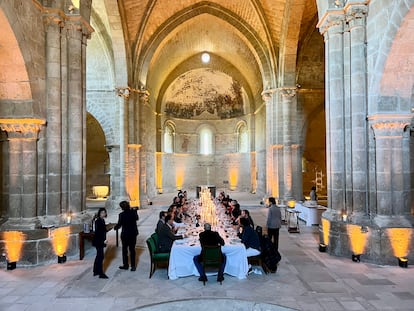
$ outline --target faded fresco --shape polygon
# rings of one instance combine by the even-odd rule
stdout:
[[[242,89],[239,83],[224,73],[209,69],[197,69],[186,73],[178,77],[169,87],[166,92],[164,99],[164,113],[169,117],[191,119],[227,119],[242,116],[244,112]]]

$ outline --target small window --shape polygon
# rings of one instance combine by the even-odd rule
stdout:
[[[167,153],[172,153],[174,152],[175,138],[175,132],[174,128],[172,124],[168,123],[169,124],[166,124],[164,131],[164,152]]]
[[[237,133],[237,151],[240,153],[244,153],[248,152],[249,148],[248,147],[248,135],[247,126],[243,123],[238,126]]]
[[[200,147],[200,154],[206,154],[204,155],[213,154],[213,135],[212,130],[206,127],[204,127],[199,131]]]

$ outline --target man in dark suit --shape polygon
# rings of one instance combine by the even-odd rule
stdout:
[[[182,235],[175,235],[173,231],[173,224],[174,220],[172,215],[168,214],[165,218],[165,223],[161,226],[160,227],[157,233],[158,233],[158,252],[165,253],[170,252],[174,241],[178,239],[182,239],[185,237]]]
[[[117,230],[122,227],[121,237],[122,245],[122,251],[123,265],[119,267],[120,269],[127,270],[129,269],[128,256],[128,251],[129,249],[131,267],[131,271],[136,271],[136,259],[135,261],[136,254],[135,249],[138,232],[137,221],[139,217],[136,209],[131,209],[129,202],[123,201],[119,204],[123,211],[119,215],[118,222],[114,229]]]
[[[200,243],[202,248],[205,246],[219,246],[217,245],[223,246],[225,243],[223,239],[219,234],[219,233],[215,231],[211,231],[211,225],[205,222],[204,227],[204,231],[199,234]],[[201,253],[200,255],[194,256],[193,260],[196,267],[200,275],[199,280],[204,282],[207,281],[207,277],[204,271],[201,263],[203,259]],[[222,253],[222,264],[218,272],[217,281],[220,282],[224,280],[224,270],[226,262],[226,256]]]

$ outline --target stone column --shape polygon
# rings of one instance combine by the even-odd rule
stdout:
[[[368,173],[368,135],[367,122],[366,118],[368,113],[367,95],[366,58],[366,23],[367,5],[356,5],[350,4],[346,9],[346,17],[349,24],[350,40],[350,96],[351,150],[352,191],[352,210],[354,217],[358,215],[363,216],[367,214],[369,178]]]
[[[141,146],[144,146],[140,149],[139,156],[139,192],[140,196],[138,200],[143,201],[143,195],[147,196],[152,195],[148,192],[153,191],[156,195],[155,183],[153,189],[148,189],[148,185],[152,185],[155,181],[151,180],[148,174],[147,175],[149,169],[155,170],[155,151],[153,145],[156,141],[151,141],[151,126],[153,126],[154,119],[153,113],[149,104],[149,91],[143,89],[134,91],[138,96],[138,101],[137,118],[139,126],[137,129],[137,138]],[[154,159],[154,165],[150,166],[151,155]]]
[[[411,207],[408,201],[409,195],[409,189],[404,188],[404,168],[403,166],[405,154],[403,154],[403,131],[411,124],[412,115],[378,115],[369,117],[372,129],[373,129],[376,143],[376,179],[377,201],[377,216],[407,216],[411,214]]]
[[[10,219],[32,218],[38,216],[37,211],[37,160],[37,144],[38,136],[41,126],[45,124],[45,120],[37,119],[0,119],[0,129],[7,132],[7,139],[9,143],[9,169],[6,175],[6,181],[8,185],[9,203],[6,213]]]
[[[67,109],[68,157],[68,203],[67,210],[74,212],[78,212],[84,210],[86,186],[84,180],[85,170],[85,159],[86,151],[85,147],[86,131],[86,101],[84,81],[85,67],[84,59],[85,55],[84,51],[85,47],[84,41],[84,25],[78,21],[74,20],[67,22],[65,26],[67,31],[67,45],[68,69],[67,80],[68,86]]]
[[[275,123],[277,119],[276,114],[277,109],[275,109],[276,103],[275,89],[270,89],[262,92],[262,98],[265,103],[266,107],[266,166],[265,164],[266,172],[266,193],[270,196],[279,197],[279,192],[278,167],[278,163],[277,152],[275,155],[275,145],[276,141],[275,136]]]
[[[57,215],[61,213],[62,197],[62,98],[61,53],[61,33],[62,21],[58,15],[47,15],[44,20],[46,27],[46,95],[47,116],[48,120],[46,130],[46,166],[45,179],[46,205],[46,215]]]
[[[140,201],[140,161],[139,163],[140,155],[140,151],[141,145],[137,144],[128,144],[128,155],[127,174],[126,179],[127,177],[127,194],[130,200],[131,206],[142,206],[142,203]]]
[[[343,66],[344,62],[343,47],[344,16],[342,12],[334,11],[330,13],[328,12],[319,23],[318,26],[325,39],[326,95],[326,126],[327,177],[328,207],[337,210],[342,210],[345,205],[345,178],[345,142],[344,98],[344,73]]]
[[[283,124],[283,172],[284,190],[283,197],[285,200],[289,200],[293,198],[293,180],[296,173],[293,170],[293,163],[297,164],[296,163],[296,159],[293,159],[292,146],[295,140],[295,129],[297,128],[297,124],[296,120],[297,112],[296,105],[297,107],[296,96],[296,88],[281,88],[280,92],[282,100],[282,110],[283,116],[282,120]]]
[[[128,198],[127,191],[127,174],[128,152],[129,128],[129,122],[128,118],[130,117],[128,111],[129,111],[130,91],[130,87],[117,87],[118,96],[120,97],[119,102],[120,107],[119,112],[120,143],[119,148],[119,187],[118,200],[125,200]]]

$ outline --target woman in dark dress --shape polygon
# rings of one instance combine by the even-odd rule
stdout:
[[[99,278],[107,279],[108,277],[103,271],[104,250],[106,239],[106,234],[107,230],[106,228],[105,219],[103,219],[107,217],[107,212],[105,208],[100,208],[98,211],[96,220],[95,221],[95,233],[93,239],[93,244],[97,251],[94,263],[93,272],[93,276],[99,275]]]

